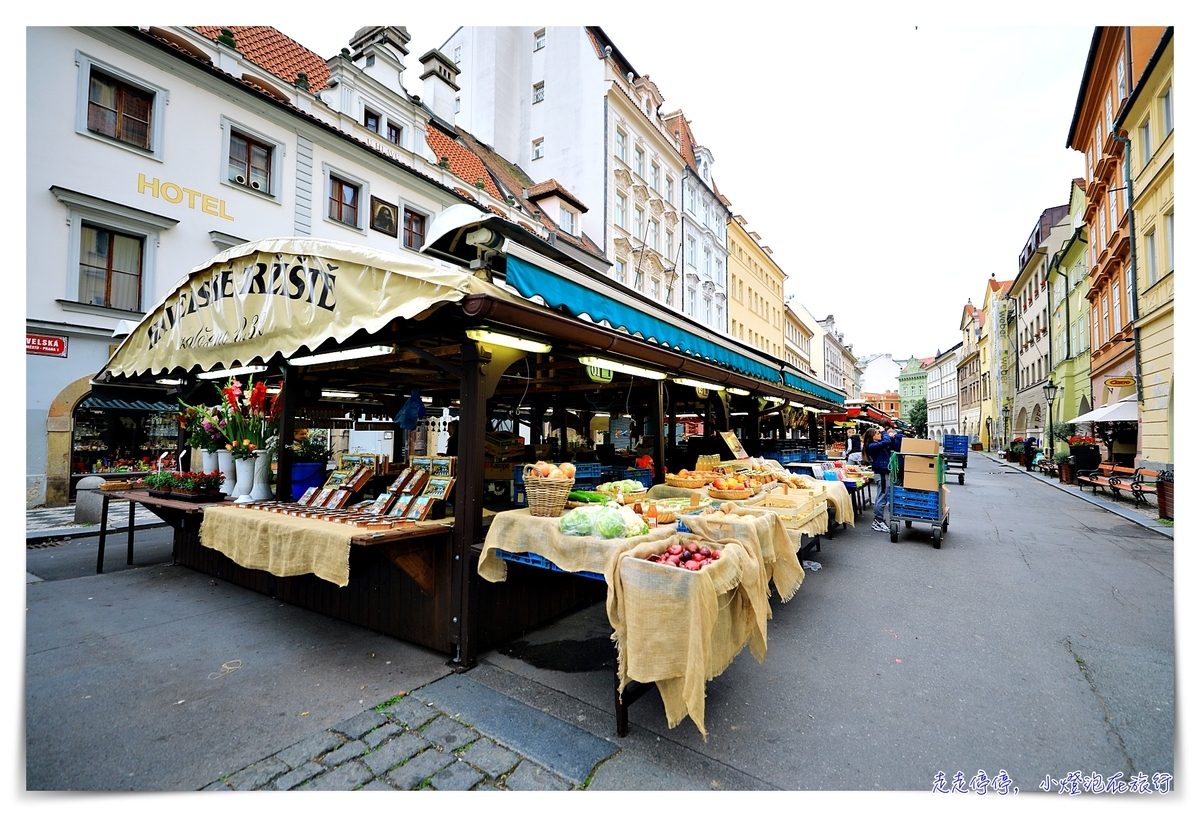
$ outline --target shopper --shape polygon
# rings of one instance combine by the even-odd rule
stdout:
[[[1035,439],[1031,436],[1027,436],[1024,441],[1024,455],[1025,467],[1027,471],[1031,471],[1033,463],[1033,452],[1035,443]]]
[[[447,425],[448,437],[446,445],[445,455],[450,456],[458,456],[458,442],[459,420],[453,420]]]
[[[884,520],[884,510],[887,503],[887,489],[891,455],[893,451],[898,451],[903,437],[892,428],[882,433],[873,427],[864,432],[863,441],[864,459],[870,462],[874,473],[877,493],[874,505],[874,519],[872,525],[872,530],[888,533],[888,527]]]
[[[861,463],[863,458],[862,447],[862,441],[860,435],[856,433],[849,436],[847,440],[847,455],[846,459],[847,463],[857,465]]]

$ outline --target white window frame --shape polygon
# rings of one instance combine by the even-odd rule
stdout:
[[[369,104],[364,101],[361,106],[360,125],[369,132],[381,137],[383,136],[385,121],[384,115],[377,110],[375,106]],[[368,115],[372,115],[376,120],[378,130],[374,130],[367,125],[366,121]]]
[[[1145,234],[1143,243],[1146,259],[1147,287],[1152,286],[1158,281],[1158,271],[1156,241],[1156,229],[1152,228],[1149,232]]]
[[[103,143],[127,150],[139,156],[151,158],[156,161],[163,162],[163,144],[165,109],[170,100],[167,89],[146,81],[108,63],[94,58],[84,52],[75,50],[75,62],[78,67],[76,105],[76,133]],[[151,112],[150,134],[151,146],[148,150],[89,129],[87,125],[91,72],[93,67],[114,78],[154,96]]]
[[[633,170],[639,177],[644,177],[645,161],[645,153],[643,149],[636,145],[634,147],[634,161]]]
[[[703,256],[704,262],[703,271],[705,275],[711,277],[712,273],[712,253],[709,247],[705,246],[703,249]]]
[[[614,225],[622,229],[627,229],[626,224],[626,208],[627,201],[625,196],[620,193],[616,193],[614,203]]]
[[[419,252],[421,247],[414,248],[408,247],[405,243],[405,212],[410,211],[424,218],[425,228],[424,240],[427,241],[429,236],[429,230],[435,215],[432,211],[425,207],[417,205],[405,199],[400,199],[398,209],[397,238],[399,248],[404,251]]]
[[[456,95],[454,102],[454,112],[457,114],[461,112],[461,97]]]
[[[1130,311],[1132,315],[1132,306],[1134,302],[1134,288],[1135,284],[1134,277],[1134,272],[1132,266],[1128,266],[1125,272],[1125,283],[1127,302],[1130,306]]]
[[[664,252],[669,262],[673,249],[673,239],[674,235],[672,230],[666,229],[664,232]]]
[[[1151,133],[1152,133],[1151,121],[1148,117],[1139,127],[1139,136],[1142,143],[1142,168],[1149,167],[1154,153]]]
[[[633,229],[634,237],[640,240],[644,240],[643,233],[643,223],[645,215],[644,210],[635,204],[633,216],[634,222]]]
[[[1102,333],[1103,342],[1108,342],[1112,335],[1110,323],[1110,313],[1108,296],[1105,293],[1101,298]]]
[[[1116,74],[1119,99],[1123,101],[1126,98],[1125,63],[1124,55],[1122,54],[1117,61]]]
[[[531,160],[537,160],[544,157],[544,144],[545,140],[543,136],[542,138],[534,139],[532,143],[532,155]]]
[[[1112,305],[1114,325],[1114,329],[1119,330],[1124,324],[1121,312],[1121,293],[1122,281],[1115,281],[1112,287]]]
[[[664,197],[673,204],[675,203],[672,201],[674,181],[673,177],[669,174],[665,174],[664,185]]]
[[[627,163],[627,145],[628,137],[626,133],[619,129],[615,129],[615,133],[614,156],[624,163]]]
[[[453,53],[453,60],[456,65],[461,64],[462,51],[462,47],[462,45],[455,46]]]
[[[658,221],[654,219],[649,219],[648,236],[648,243],[651,249],[655,251],[659,251],[659,225]]]
[[[686,244],[687,248],[686,253],[686,261],[688,266],[694,269],[696,268],[696,241],[694,237],[689,235],[686,239]]]
[[[660,295],[660,280],[656,277],[651,277],[651,295],[656,301]]]
[[[696,289],[690,286],[687,290],[687,314],[692,317],[695,317],[696,311]]]
[[[1166,236],[1166,258],[1167,262],[1165,272],[1173,272],[1174,267],[1173,250],[1173,231],[1174,213],[1173,210],[1164,217]]]
[[[321,210],[323,220],[327,223],[336,225],[342,228],[366,235],[370,212],[370,189],[369,182],[362,178],[326,163],[322,162],[323,183],[322,187]],[[334,176],[359,187],[358,225],[351,225],[343,221],[330,217],[329,212],[332,178]],[[397,229],[403,229],[401,224]]]
[[[643,290],[644,284],[644,273],[639,269],[635,267],[633,288],[640,292]]]
[[[1159,103],[1160,113],[1163,123],[1163,139],[1173,131],[1173,87],[1168,85],[1163,94],[1159,96]]]
[[[407,132],[406,126],[393,120],[388,116],[384,121],[382,127],[381,138],[386,142],[400,148],[404,148],[405,137]],[[388,128],[395,127],[399,132],[399,137],[397,141],[392,141],[388,136]]]
[[[537,104],[543,102],[545,97],[545,85],[544,80],[533,84],[532,99],[532,104]]]
[[[280,197],[283,172],[283,158],[286,154],[286,144],[262,132],[248,127],[221,114],[220,125],[222,132],[222,148],[219,172],[219,183],[244,193],[249,193],[272,201],[277,204],[281,204]],[[228,179],[229,155],[231,138],[233,129],[259,142],[270,146],[272,150],[270,181],[270,190],[256,190],[248,186],[238,184]]]
[[[696,192],[694,186],[690,185],[686,185],[686,191],[685,195],[686,199],[687,210],[694,214],[696,211]]]
[[[650,173],[650,188],[657,192],[659,191],[661,171],[659,165],[651,160]]]
[[[577,214],[573,211],[564,207],[560,207],[560,213],[559,226],[567,233],[571,235],[576,235]]]
[[[56,186],[51,186],[51,192],[67,211],[68,237],[65,297],[58,302],[64,311],[106,316],[143,315],[153,304],[157,288],[155,278],[156,254],[161,234],[178,224],[178,220],[159,215]],[[84,221],[100,228],[107,228],[141,238],[143,243],[140,302],[143,311],[126,310],[83,303],[78,300],[81,230]]]
[[[613,269],[616,280],[623,284],[625,283],[625,262],[621,259],[616,259],[614,262],[614,267]]]
[[[534,32],[534,46],[533,51],[535,52],[544,48],[546,44],[546,29],[544,28]]]

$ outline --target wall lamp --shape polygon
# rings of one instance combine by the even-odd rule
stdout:
[[[267,371],[267,366],[263,365],[252,365],[198,373],[196,377],[203,380],[216,380],[246,374],[254,374]]]
[[[312,355],[306,355],[288,358],[289,365],[304,366],[345,361],[370,357],[395,354],[397,346],[391,345],[377,346],[362,347]]]
[[[536,353],[549,353],[553,347],[549,344],[482,329],[469,329],[466,333],[467,337],[478,342],[486,343]]]
[[[664,380],[666,375],[659,372],[608,359],[589,356],[577,358],[582,365],[601,368],[654,380]]]

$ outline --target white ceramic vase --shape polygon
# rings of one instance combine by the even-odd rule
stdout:
[[[255,452],[253,482],[250,497],[255,501],[263,501],[272,499],[273,495],[270,484],[271,474],[272,452],[260,450]]]
[[[255,460],[251,458],[235,458],[236,482],[232,493],[236,502],[241,503],[253,501],[250,493],[253,487],[255,464]]]
[[[219,458],[216,451],[210,452],[202,449],[202,471],[205,473],[211,473],[220,469]]]
[[[218,469],[222,472],[224,479],[219,489],[220,491],[228,496],[234,496],[234,490],[236,482],[236,472],[232,452],[225,450],[219,450],[216,452],[218,461]]]

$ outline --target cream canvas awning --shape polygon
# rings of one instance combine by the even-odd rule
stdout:
[[[1139,422],[1138,402],[1135,395],[1130,395],[1113,404],[1106,405],[1067,421],[1072,424],[1102,422]]]
[[[301,238],[273,238],[232,247],[190,271],[170,293],[143,317],[110,358],[98,379],[164,374],[179,370],[228,368],[271,359],[276,353],[291,356],[303,348],[312,351],[328,340],[342,342],[361,331],[376,333],[394,319],[409,319],[438,304],[458,302],[468,294],[481,293],[513,297],[464,270],[421,257],[405,257],[342,242]]]

